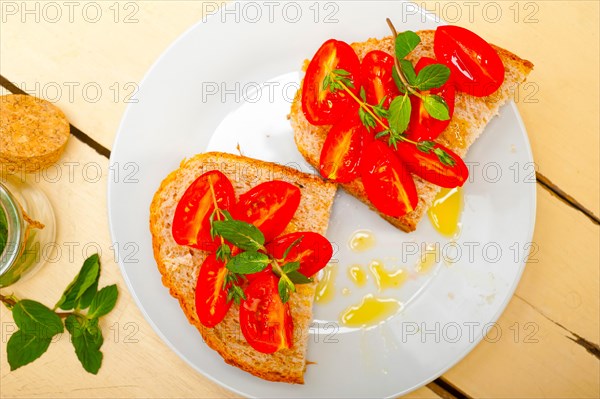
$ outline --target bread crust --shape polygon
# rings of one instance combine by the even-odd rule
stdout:
[[[457,91],[454,115],[449,125],[436,141],[449,148],[460,156],[464,157],[472,143],[478,138],[487,124],[498,112],[499,108],[513,96],[517,85],[524,81],[533,68],[533,64],[502,48],[492,45],[504,63],[506,72],[505,81],[495,93],[487,97],[478,98]],[[379,212],[369,200],[360,177],[349,183],[340,184],[346,191],[367,205],[388,222],[406,232],[414,231],[441,188],[418,177],[413,175],[419,199],[417,206],[413,211],[399,218],[388,216]],[[289,118],[294,131],[294,139],[300,153],[314,168],[319,169],[320,153],[331,126],[313,126],[306,119],[303,113],[301,101],[302,87],[299,88],[293,101]],[[380,50],[394,54],[394,40],[390,35],[381,39],[371,38],[365,41],[351,44],[361,61],[369,51]],[[423,56],[435,58],[433,47],[434,30],[417,31],[422,41],[408,58],[414,64]]]
[[[244,339],[239,328],[238,305],[233,305],[222,322],[214,328],[206,328],[200,323],[195,310],[194,289],[200,265],[207,256],[207,252],[177,245],[173,240],[170,227],[174,208],[191,182],[208,170],[218,169],[230,178],[238,196],[252,187],[265,181],[277,179],[287,181],[298,186],[303,194],[297,213],[283,233],[311,230],[325,235],[336,186],[321,179],[284,166],[229,154],[213,152],[200,154],[181,162],[180,168],[170,173],[162,182],[155,194],[150,207],[150,226],[154,256],[164,284],[169,290],[170,294],[177,299],[189,322],[197,328],[206,344],[221,355],[226,362],[265,380],[303,384],[306,364],[305,358],[308,336],[308,328],[312,320],[312,306],[317,282],[297,286],[297,290],[290,299],[290,306],[294,323],[294,347],[268,355],[254,350]]]

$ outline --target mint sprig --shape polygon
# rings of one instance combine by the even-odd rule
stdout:
[[[39,302],[27,299],[20,300],[14,296],[5,296],[0,293],[0,299],[12,313],[15,323],[19,329],[12,335],[7,344],[7,356],[11,371],[19,368],[36,360],[46,352],[54,336],[64,332],[65,326],[69,333],[77,356],[84,369],[93,374],[97,374],[102,362],[102,355],[100,351],[103,341],[102,331],[98,326],[100,317],[109,313],[115,306],[118,296],[118,291],[116,285],[111,285],[97,290],[100,271],[100,261],[98,255],[94,254],[87,259],[77,275],[65,290],[56,305],[51,309]],[[63,310],[73,310],[70,312],[56,312],[57,307]],[[63,326],[63,317],[65,321]]]
[[[342,69],[335,69],[329,74],[324,78],[322,86],[324,90],[328,89],[330,92],[334,93],[339,90],[343,89],[343,85],[350,88],[355,88],[355,87],[350,78],[347,77],[351,74],[349,72]]]
[[[265,238],[262,232],[255,226],[246,222],[233,219],[228,213],[222,221],[211,217],[211,229],[215,237],[220,236],[223,243],[217,248],[216,255],[217,259],[226,263],[227,272],[222,289],[227,290],[227,299],[238,304],[246,298],[242,287],[246,280],[246,275],[260,272],[271,266],[273,271],[279,278],[279,295],[284,303],[288,301],[291,293],[295,292],[295,284],[303,284],[312,282],[313,280],[305,276],[298,271],[300,264],[296,262],[290,262],[286,264],[280,265],[278,260],[270,256],[265,247]],[[287,248],[284,254],[284,259],[294,247],[300,243],[302,236]],[[243,251],[232,257],[231,249],[226,241]],[[214,212],[224,212],[217,208]]]
[[[411,103],[407,92],[403,95],[395,98],[390,105],[389,110],[390,117],[389,118],[389,124],[390,130],[388,130],[389,134],[389,144],[396,147],[396,143],[400,140],[400,136],[407,128],[410,120],[411,110]],[[377,137],[382,137],[381,132]]]
[[[435,96],[424,92],[435,88],[439,88],[447,82],[450,76],[450,71],[448,67],[442,64],[432,64],[424,67],[417,75],[411,62],[405,59],[416,47],[420,42],[420,38],[415,32],[409,31],[402,32],[398,34],[391,21],[387,19],[388,24],[393,34],[396,38],[395,59],[395,64],[393,70],[393,74],[394,80],[398,88],[402,93],[419,97],[424,103],[426,111],[434,118],[440,120],[447,120],[450,118],[448,110],[448,106],[443,98],[439,96]],[[393,133],[401,134],[405,131],[393,131]],[[410,119],[410,114],[406,123],[407,127]],[[404,114],[400,118],[405,118]],[[399,125],[403,126],[404,122]]]
[[[395,59],[393,71],[393,77],[398,89],[404,94],[392,110],[392,105],[401,96],[395,98],[390,107],[390,129],[379,133],[379,137],[389,135],[388,144],[395,146],[399,140],[408,141],[404,134],[410,122],[411,106],[408,96],[415,96],[421,99],[427,113],[432,117],[439,120],[450,120],[449,107],[441,96],[428,93],[428,90],[440,87],[446,83],[450,76],[450,71],[448,67],[442,64],[432,64],[424,67],[417,75],[411,62],[403,58],[410,54],[420,42],[418,35],[410,30],[398,34],[391,21],[386,19],[395,38]],[[450,155],[440,148],[436,148],[433,152],[441,163],[448,166],[454,166],[456,162]],[[433,146],[414,143],[420,151],[427,153],[433,150]]]
[[[417,74],[412,63],[404,58],[410,54],[420,42],[420,37],[414,32],[408,31],[398,34],[390,20],[386,19],[395,37],[395,49],[394,66],[392,70],[393,79],[402,94],[394,98],[386,111],[384,106],[385,98],[377,105],[367,104],[364,87],[361,87],[358,97],[350,90],[347,77],[350,73],[342,69],[336,69],[327,74],[323,82],[323,86],[331,91],[344,90],[359,104],[358,112],[361,123],[369,130],[379,127],[383,129],[376,133],[375,138],[388,137],[388,145],[396,148],[399,140],[413,144],[422,152],[429,153],[433,150],[432,146],[411,140],[405,136],[405,132],[409,125],[412,108],[409,96],[416,96],[422,100],[426,111],[434,118],[440,120],[450,120],[448,105],[440,95],[429,94],[428,90],[440,87],[448,81],[450,74],[449,68],[442,64],[433,64],[424,68]],[[434,153],[443,165],[453,166],[457,163],[449,154],[440,148],[436,148]],[[383,119],[388,119],[387,125]]]

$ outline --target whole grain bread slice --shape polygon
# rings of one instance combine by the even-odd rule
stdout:
[[[524,81],[533,68],[533,64],[501,48],[492,45],[497,51],[505,66],[505,80],[499,89],[489,97],[478,98],[459,91],[456,95],[454,115],[449,125],[436,141],[448,147],[463,158],[466,154],[469,148],[482,132],[490,120],[496,115],[502,105],[512,98],[518,85]],[[318,170],[321,150],[331,126],[313,126],[306,119],[302,111],[300,87],[293,101],[289,118],[294,131],[295,142],[300,152],[311,165]],[[432,203],[441,188],[416,176],[414,177],[419,199],[416,209],[402,217],[396,218],[379,213],[385,219],[395,226],[407,232],[414,231],[418,223]],[[382,50],[394,55],[394,39],[390,36],[382,39],[372,39],[351,45],[361,61],[370,50]],[[435,57],[433,50],[434,30],[417,31],[422,41],[408,58],[414,64],[422,57]],[[348,184],[340,184],[345,190],[378,212],[367,198],[362,181],[358,178]]]
[[[179,303],[190,323],[197,327],[205,342],[222,356],[226,362],[266,380],[294,383],[304,383],[303,376],[307,362],[305,357],[314,296],[317,282],[297,286],[297,291],[291,296],[290,305],[294,326],[294,340],[292,348],[279,351],[273,354],[264,354],[255,350],[247,343],[240,330],[237,305],[233,305],[222,322],[213,328],[206,328],[200,323],[195,310],[195,288],[200,266],[209,253],[177,244],[172,237],[171,226],[176,206],[188,186],[200,175],[211,170],[219,170],[231,180],[237,196],[263,182],[274,180],[284,180],[299,187],[302,194],[300,205],[284,234],[299,231],[312,231],[325,235],[327,228],[336,186],[321,179],[284,166],[229,154],[213,152],[198,155],[181,163],[180,167],[165,178],[155,194],[150,209],[150,226],[154,255],[164,284]]]

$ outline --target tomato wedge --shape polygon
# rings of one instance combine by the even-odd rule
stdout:
[[[418,199],[416,188],[412,177],[396,156],[389,146],[377,140],[371,143],[365,150],[361,164],[361,175],[367,196],[372,203],[380,212],[393,217],[400,217],[416,208]]]
[[[320,161],[320,172],[323,177],[330,180],[342,183],[354,180],[359,174],[359,164],[363,147],[363,141],[367,133],[366,129],[357,117],[350,117],[337,122],[329,131],[321,152]]]
[[[293,347],[293,322],[288,302],[283,304],[278,293],[278,284],[279,278],[272,273],[259,276],[251,282],[245,291],[246,299],[241,302],[239,317],[241,330],[248,343],[256,350],[263,353],[273,353],[281,349]]]
[[[295,242],[300,239],[300,240],[289,252],[282,263],[300,262],[299,272],[308,277],[312,276],[327,265],[333,254],[333,250],[330,242],[320,234],[312,232],[297,232],[278,237],[266,246],[267,252],[276,259],[283,259],[285,251]]]
[[[240,196],[238,203],[232,209],[232,215],[235,219],[244,221],[253,224],[261,230],[265,237],[265,242],[269,242],[283,231],[292,219],[299,205],[301,197],[300,191],[298,187],[286,182],[277,180],[273,180],[258,185]]]
[[[451,119],[444,121],[431,117],[425,108],[422,100],[416,96],[411,96],[411,118],[406,133],[407,137],[415,141],[428,140],[435,140],[440,134],[449,124]],[[455,89],[451,79],[451,77],[445,84],[438,88],[430,90],[429,93],[441,96],[447,103],[450,118],[452,118],[455,104]],[[417,63],[415,67],[417,74],[425,67],[429,65],[439,63],[437,60],[427,57],[423,57]]]
[[[500,86],[504,80],[505,68],[498,54],[490,44],[476,34],[464,28],[456,26],[441,26],[436,29],[434,40],[434,50],[436,58],[448,66],[451,70],[451,74],[457,89],[477,97],[487,96],[495,92]]]
[[[335,71],[344,70],[349,74],[342,77],[349,80],[350,85],[346,85],[350,91],[357,95],[360,88],[360,62],[354,50],[346,42],[330,39],[321,46],[312,59],[308,66],[302,87],[302,106],[304,114],[309,122],[314,125],[325,125],[332,124],[359,106],[344,89],[332,90],[324,84],[325,79]]]
[[[361,76],[365,90],[367,103],[374,105],[378,105],[385,95],[385,100],[383,104],[387,110],[392,100],[400,93],[393,79],[392,71],[394,64],[394,57],[384,51],[374,50],[366,54],[363,59],[361,65]]]
[[[235,194],[231,183],[225,175],[215,170],[203,174],[192,183],[185,192],[176,207],[172,225],[173,238],[178,244],[191,246],[203,250],[215,250],[217,245],[210,235],[210,217],[214,211],[216,203],[220,209],[227,210],[235,201]],[[220,216],[215,218],[220,220]]]
[[[223,289],[223,285],[227,271],[225,263],[216,259],[215,253],[211,253],[205,260],[201,266],[196,286],[195,297],[196,312],[201,323],[206,327],[212,328],[222,321],[230,307],[232,302],[227,300],[227,292]]]
[[[422,178],[439,186],[447,188],[453,188],[458,186],[462,186],[468,177],[468,168],[462,159],[452,151],[444,146],[436,143],[435,148],[442,148],[455,162],[455,166],[444,165],[433,152],[425,153],[417,149],[415,145],[405,142],[397,143],[397,148],[396,153],[406,168],[412,173]]]

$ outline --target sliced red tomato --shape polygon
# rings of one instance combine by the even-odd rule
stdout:
[[[377,140],[371,143],[365,150],[361,164],[361,175],[367,196],[372,203],[380,212],[393,217],[400,217],[415,209],[418,201],[417,191],[412,177],[387,144]]]
[[[504,80],[505,68],[496,50],[481,37],[467,29],[456,26],[441,26],[436,29],[434,40],[434,50],[436,58],[448,66],[451,70],[452,77],[457,89],[477,97],[487,96],[495,92],[500,86]]]
[[[216,203],[219,208],[225,210],[229,209],[235,202],[235,194],[231,183],[225,175],[215,170],[203,174],[192,183],[185,192],[176,207],[172,225],[173,238],[178,244],[191,246],[203,250],[215,250],[218,244],[212,238],[210,234],[210,216],[214,213]],[[220,215],[216,215],[215,220],[221,220]]]
[[[260,184],[240,196],[239,200],[236,205],[232,208],[232,215],[235,219],[244,221],[253,224],[261,230],[265,237],[265,242],[269,242],[281,233],[289,223],[293,217],[300,203],[301,195],[299,188],[289,183],[283,181],[275,180]]]
[[[206,327],[212,328],[222,321],[231,306],[231,301],[227,301],[227,292],[223,287],[227,271],[225,263],[216,259],[215,253],[211,253],[205,260],[201,266],[196,286],[195,297],[196,312],[201,323]]]
[[[450,119],[443,121],[431,117],[425,108],[422,100],[416,96],[411,96],[411,118],[406,133],[407,137],[415,141],[428,140],[435,140],[439,135],[450,124]],[[451,77],[443,86],[430,90],[429,93],[441,96],[445,101],[448,106],[449,115],[452,119],[455,103],[455,89],[451,79]],[[425,67],[432,64],[439,63],[437,60],[427,57],[422,57],[415,66],[415,70],[417,74]]]
[[[276,259],[280,260],[283,259],[282,263],[300,262],[299,272],[308,277],[312,276],[327,265],[333,254],[333,250],[330,242],[320,234],[312,232],[297,232],[278,237],[266,246],[267,252]],[[300,241],[292,248],[284,259],[285,251],[295,242],[300,239]]]
[[[452,188],[463,185],[468,177],[468,168],[462,159],[451,150],[440,144],[436,144],[434,148],[439,148],[445,151],[455,162],[454,166],[449,166],[442,163],[434,152],[425,153],[417,149],[415,145],[405,142],[397,143],[397,148],[396,152],[405,167],[412,173],[420,177],[441,187]]]
[[[364,138],[367,133],[364,126],[357,117],[350,117],[337,122],[329,131],[321,152],[320,161],[320,172],[323,177],[330,180],[342,183],[354,180],[359,174],[359,164],[362,152]]]
[[[339,89],[332,92],[328,86],[324,84],[327,77],[331,77],[334,72],[342,70],[349,73],[341,77],[349,80],[350,84],[345,84],[351,92],[357,95],[360,88],[360,62],[354,50],[346,42],[330,39],[321,46],[312,59],[307,69],[302,88],[302,107],[307,120],[314,125],[323,125],[332,124],[341,118],[353,109],[357,109],[358,105],[344,89]]]
[[[367,103],[374,105],[378,105],[385,96],[384,107],[387,109],[393,99],[400,94],[400,93],[393,79],[392,73],[394,64],[394,57],[383,51],[375,50],[366,54],[361,63],[361,76],[365,90]]]
[[[239,314],[241,331],[249,344],[258,351],[264,353],[272,353],[285,348],[291,348],[293,344],[293,321],[288,303],[283,303],[278,293],[278,284],[279,278],[272,273],[261,276],[253,280],[245,290],[246,299],[242,301]]]

